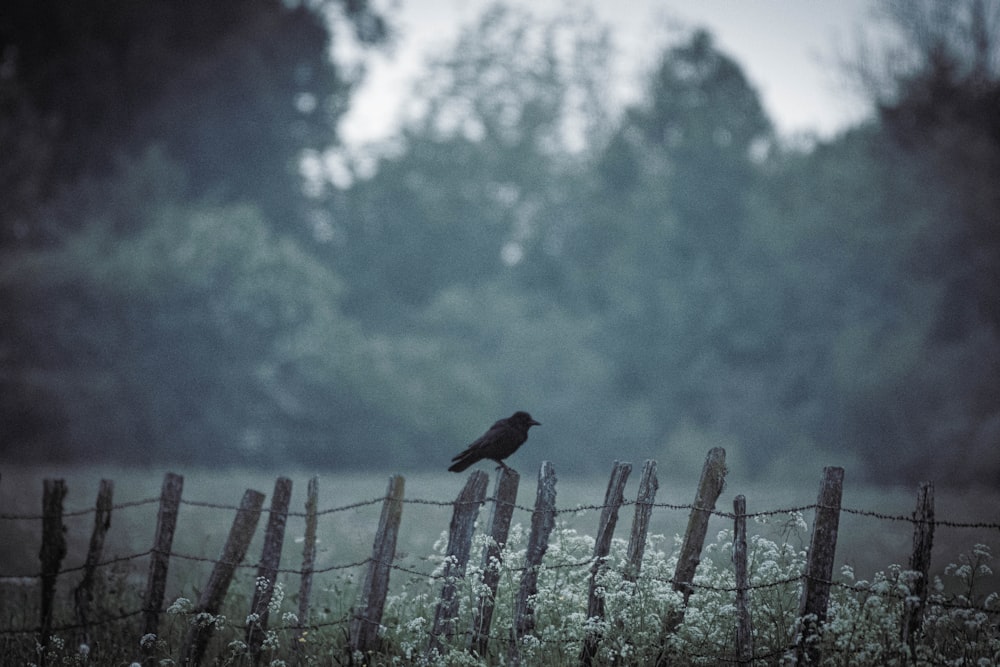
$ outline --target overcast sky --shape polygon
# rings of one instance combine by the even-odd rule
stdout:
[[[642,74],[648,71],[667,39],[670,26],[706,27],[714,34],[718,47],[735,58],[759,93],[768,112],[782,134],[813,133],[826,138],[866,115],[867,107],[843,85],[836,63],[838,54],[850,52],[858,28],[869,18],[873,0],[627,0],[590,0],[599,18],[611,26],[621,57],[616,66],[625,81],[634,82],[616,93],[625,102],[636,93]],[[387,137],[394,130],[403,101],[428,54],[446,52],[462,26],[471,24],[492,0],[384,0],[377,2],[398,32],[398,42],[391,55],[377,54],[369,62],[369,75],[342,127],[346,142],[355,145]],[[543,15],[554,12],[565,3],[561,0],[508,0]]]

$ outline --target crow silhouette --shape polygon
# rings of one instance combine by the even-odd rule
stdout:
[[[473,442],[462,452],[452,459],[453,463],[447,470],[454,472],[460,472],[481,460],[488,459],[495,461],[504,469],[509,469],[503,460],[515,452],[527,440],[529,427],[541,424],[532,418],[527,412],[518,411],[508,418],[497,420],[483,435]]]

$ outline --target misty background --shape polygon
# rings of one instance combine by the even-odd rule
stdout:
[[[622,110],[611,103],[613,35],[583,6],[540,19],[523,8],[491,4],[427,70],[414,90],[420,109],[391,137],[365,150],[344,150],[338,127],[363,81],[364,69],[333,57],[343,41],[357,52],[377,52],[393,43],[393,8],[378,10],[363,0],[218,2],[112,1],[96,7],[69,0],[10,0],[0,10],[0,460],[49,462],[184,463],[353,470],[438,469],[496,419],[523,408],[543,423],[509,463],[524,470],[550,459],[561,473],[604,472],[613,460],[657,459],[663,474],[696,472],[708,447],[726,446],[733,471],[757,478],[782,478],[823,465],[847,465],[871,482],[997,483],[1000,457],[1000,3],[990,0],[880,2],[872,19],[892,40],[858,41],[837,66],[873,109],[871,116],[830,137],[804,142],[781,138],[739,63],[697,27],[673,35],[641,81],[639,98]]]

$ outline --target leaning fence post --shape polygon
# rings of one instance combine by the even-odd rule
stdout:
[[[668,613],[665,617],[662,628],[663,641],[673,633],[683,620],[688,600],[694,589],[692,583],[700,558],[708,528],[708,523],[716,502],[724,487],[727,470],[725,463],[726,452],[722,447],[715,447],[708,452],[703,468],[697,492],[692,507],[674,575],[673,589],[683,595],[682,607]],[[656,664],[665,664],[666,658],[665,651],[661,650]]]
[[[650,459],[645,462],[643,469],[636,501],[636,506],[629,543],[627,549],[626,568],[623,576],[627,580],[633,582],[637,580],[640,571],[646,545],[647,534],[658,485],[656,474],[656,462]]]
[[[67,552],[66,537],[66,528],[63,522],[63,502],[67,493],[65,479],[45,479],[43,483],[43,497],[42,542],[39,554],[41,565],[41,619],[39,643],[43,648],[47,646],[53,619],[53,604],[57,579],[61,563]]]
[[[163,479],[153,547],[150,553],[150,563],[144,602],[143,640],[139,642],[144,654],[144,663],[151,663],[155,642],[149,640],[157,635],[159,615],[164,601],[169,562],[179,509],[184,480],[183,476],[168,472]]]
[[[631,464],[615,461],[607,489],[595,541],[589,586],[587,619],[603,620],[605,613],[604,595],[599,591],[598,578],[604,567],[605,560],[610,552],[610,547],[617,521],[619,509],[624,499],[624,488],[631,470]],[[587,633],[581,652],[580,660],[583,665],[590,665],[596,655],[601,636],[599,632],[593,631]]]
[[[903,644],[909,647],[910,659],[915,661],[915,640],[921,624],[923,609],[926,602],[928,580],[934,532],[934,486],[932,482],[922,482],[919,487],[917,505],[913,515],[914,524],[913,551],[910,559],[909,568],[913,577],[910,594],[906,599],[904,617],[901,627],[901,639]]]
[[[746,500],[744,495],[737,495],[734,500],[734,527],[733,558],[735,575],[736,595],[736,631],[737,665],[751,665],[753,656],[753,642],[750,609],[748,565],[746,527]]]
[[[147,659],[151,656],[155,643],[147,639],[154,637],[159,630],[160,614],[167,588],[167,570],[170,563],[170,552],[174,542],[174,531],[177,527],[177,515],[180,510],[181,500],[181,493],[184,489],[184,477],[168,472],[163,478],[163,484],[160,490],[160,509],[156,516],[156,535],[153,540],[153,548],[149,555],[149,575],[146,580],[146,594],[143,598],[145,605],[143,613],[143,633],[144,641],[139,642]]]
[[[310,614],[310,601],[317,540],[318,506],[318,490],[319,476],[314,476],[309,480],[307,492],[305,524],[302,569],[299,594],[298,621],[299,630],[296,635],[296,639],[301,639],[309,622]]]
[[[200,664],[214,625],[215,618],[221,607],[236,570],[245,557],[259,519],[263,504],[264,494],[254,490],[246,490],[221,555],[218,559],[195,609],[195,616],[182,650],[183,659],[182,664],[196,666]]]
[[[489,525],[489,540],[483,549],[482,564],[482,587],[473,616],[472,629],[470,636],[470,646],[482,659],[486,654],[496,595],[500,578],[502,553],[507,541],[519,484],[519,474],[511,468],[502,468],[496,480],[493,505],[490,512]]]
[[[799,630],[795,650],[795,664],[818,664],[820,657],[818,642],[821,626],[825,622],[832,580],[841,504],[844,469],[839,467],[825,467],[817,502],[816,513],[803,582],[799,613]]]
[[[402,501],[405,483],[403,476],[395,475],[390,478],[385,500],[383,505],[369,566],[363,586],[360,599],[355,609],[350,628],[350,647],[353,652],[359,651],[365,653],[375,649],[379,625],[381,620],[388,589],[389,575],[394,558],[403,505]]]
[[[268,627],[269,607],[277,579],[292,488],[292,481],[286,477],[279,477],[276,481],[272,497],[260,563],[255,581],[246,631],[246,641],[255,664],[258,660],[265,633]]]
[[[83,643],[89,646],[91,644],[89,628],[89,615],[93,600],[93,588],[96,570],[97,566],[101,559],[106,534],[110,527],[113,502],[113,481],[105,479],[101,479],[95,509],[95,522],[84,567],[84,573],[80,583],[74,591],[74,599],[77,618],[82,629]]]
[[[484,501],[489,478],[484,471],[476,471],[470,477],[456,500],[450,526],[443,578],[444,583],[436,610],[430,637],[428,649],[429,653],[441,653],[443,648],[442,636],[449,639],[453,636],[455,620],[458,614],[459,600],[456,596],[457,590],[456,581],[464,577],[471,550],[472,539],[480,506]]]
[[[535,508],[532,514],[530,534],[526,551],[524,569],[514,605],[508,660],[511,664],[520,664],[520,641],[523,636],[533,631],[535,626],[534,610],[531,600],[537,593],[537,579],[542,560],[547,549],[549,537],[555,525],[556,476],[554,468],[550,462],[543,460],[539,472]]]

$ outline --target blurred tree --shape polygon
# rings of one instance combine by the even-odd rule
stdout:
[[[1000,178],[1000,5],[982,0],[964,0],[960,2],[915,2],[885,2],[887,14],[905,38],[906,59],[892,66],[893,81],[877,91],[880,117],[892,139],[915,167],[912,176],[927,186],[924,193],[928,205],[949,213],[930,233],[932,237],[914,260],[912,273],[944,282],[948,293],[936,333],[946,339],[963,338],[984,321],[1000,334],[1000,190],[996,186]]]
[[[652,406],[663,434],[687,418],[702,427],[735,428],[731,415],[744,407],[726,387],[736,366],[765,362],[773,353],[768,316],[776,304],[759,280],[762,261],[749,228],[747,204],[759,178],[757,163],[765,156],[772,130],[756,94],[735,62],[717,50],[708,34],[700,30],[667,51],[650,79],[646,102],[628,110],[596,166],[599,176],[585,224],[578,227],[570,247],[574,261],[588,268],[594,302],[607,314],[607,343],[620,371],[618,386],[627,396],[643,396]]]
[[[80,188],[111,173],[120,156],[139,155],[151,144],[159,145],[188,172],[188,196],[211,194],[229,201],[254,201],[271,221],[299,234],[305,230],[298,161],[304,148],[322,149],[336,139],[336,121],[345,108],[350,83],[330,59],[330,21],[351,21],[361,42],[372,43],[385,37],[385,25],[364,0],[303,4],[264,0],[201,3],[154,0],[105,2],[98,7],[67,0],[9,0],[0,11],[0,152],[5,156],[0,178],[0,248],[53,243],[80,224],[69,216],[55,216],[43,204],[60,204],[71,211],[79,209]]]
[[[874,63],[859,67],[876,101],[884,137],[876,146],[878,159],[892,170],[891,207],[880,221],[895,228],[894,237],[908,241],[894,248],[899,264],[896,302],[906,305],[900,316],[912,322],[874,339],[878,348],[867,361],[871,368],[886,370],[870,388],[857,394],[871,418],[853,422],[854,438],[869,445],[868,452],[874,460],[887,448],[894,451],[908,478],[916,478],[931,466],[958,479],[995,480],[1000,468],[996,437],[1000,414],[995,398],[1000,381],[1000,189],[1000,5],[984,0],[884,2],[879,6],[900,38],[896,48]],[[941,460],[942,451],[962,453],[957,459]]]
[[[405,446],[420,435],[398,418],[402,409],[384,400],[398,380],[391,370],[377,373],[378,349],[364,340],[357,327],[340,313],[341,280],[290,237],[276,234],[253,206],[187,206],[168,201],[145,206],[143,229],[123,240],[110,224],[92,220],[57,248],[5,254],[0,273],[0,325],[4,329],[2,423],[4,456],[33,460],[97,460],[108,457],[127,462],[170,461],[209,464],[273,464],[294,462],[349,468],[371,463],[357,456],[357,442],[366,441],[366,456],[392,456],[407,461]],[[131,165],[132,178],[157,180],[170,170],[159,155]]]
[[[337,306],[340,278],[308,256],[305,247],[312,239],[302,215],[306,205],[298,164],[305,149],[321,150],[336,141],[335,125],[346,104],[351,82],[331,59],[331,30],[349,25],[362,45],[380,41],[387,29],[365,1],[310,3],[268,1],[207,3],[146,1],[85,6],[71,2],[15,2],[0,7],[0,257],[0,416],[4,454],[80,460],[99,453],[125,460],[266,460],[293,452],[312,459],[330,436],[332,419],[341,444],[369,431],[377,381],[361,380],[366,352]]]
[[[606,466],[609,442],[624,457],[662,456],[696,469],[706,442],[731,442],[745,473],[774,471],[773,463],[836,448],[838,464],[857,453],[875,479],[996,480],[1000,343],[997,320],[997,71],[991,3],[973,1],[892,3],[906,56],[872,90],[879,118],[805,152],[782,148],[741,69],[701,31],[668,49],[647,82],[647,96],[612,124],[602,97],[610,42],[585,12],[539,23],[520,11],[492,6],[420,85],[422,105],[394,144],[349,188],[328,190],[324,245],[305,226],[297,163],[304,150],[327,148],[349,84],[326,59],[328,25],[301,5],[272,3],[204,8],[149,2],[96,15],[59,2],[0,9],[0,123],[2,240],[0,251],[0,412],[4,455],[46,458],[97,456],[348,466],[422,466],[445,458],[493,418],[525,407],[545,422],[537,454],[576,472]],[[361,3],[329,3],[318,9],[344,13],[367,40],[383,34],[383,24]]]
[[[852,66],[879,109],[877,119],[803,155],[783,155],[769,172],[766,194],[754,204],[784,293],[782,366],[787,369],[780,402],[783,415],[813,442],[845,445],[857,454],[873,480],[913,480],[933,477],[955,483],[995,480],[1000,464],[995,445],[1000,415],[994,398],[1000,379],[1000,341],[994,321],[997,298],[995,271],[1000,145],[996,122],[998,105],[994,34],[987,4],[974,1],[883,3],[882,7],[901,38],[881,66],[868,54]]]
[[[605,112],[597,91],[607,47],[606,35],[584,16],[564,15],[540,23],[524,11],[495,4],[461,36],[453,52],[432,65],[430,73],[417,87],[423,106],[405,128],[394,150],[380,159],[374,176],[359,179],[349,191],[336,196],[340,203],[333,213],[342,223],[342,243],[331,248],[336,264],[353,277],[346,303],[351,313],[369,322],[398,327],[433,300],[441,290],[460,284],[471,288],[503,277],[518,285],[553,291],[561,279],[556,255],[570,220],[566,204],[581,171],[575,154],[602,124]]]

